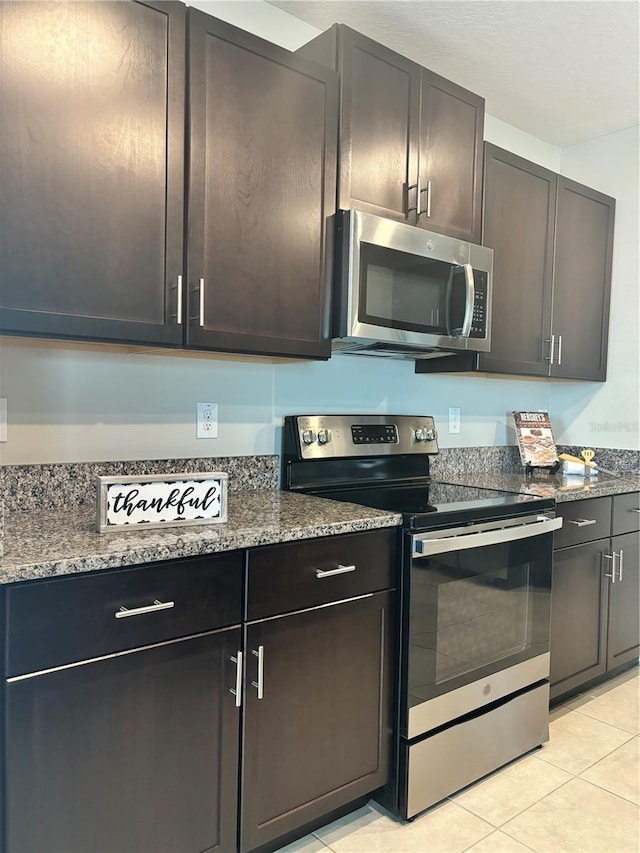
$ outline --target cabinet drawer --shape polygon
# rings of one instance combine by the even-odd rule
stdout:
[[[9,677],[151,644],[240,622],[242,606],[242,551],[227,554],[161,563],[121,570],[12,585],[7,588],[7,673]],[[143,608],[154,607],[154,602],[173,605],[144,612]],[[127,616],[121,608],[137,612]]]
[[[603,497],[558,504],[555,512],[564,519],[562,528],[555,532],[554,546],[556,549],[608,537],[610,536],[611,522],[611,497]]]
[[[396,572],[398,564],[399,528],[392,528],[376,531],[308,540],[261,548],[249,552],[247,599],[247,619],[254,620],[294,610],[315,606],[393,587],[396,583]]]
[[[634,532],[640,530],[640,493],[631,493],[613,496],[612,535]]]

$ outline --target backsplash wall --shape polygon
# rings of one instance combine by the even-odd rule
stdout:
[[[617,214],[613,280],[612,331],[609,380],[606,385],[494,376],[415,375],[412,363],[341,355],[326,363],[301,362],[273,363],[268,361],[133,351],[129,348],[0,339],[0,396],[8,397],[8,441],[0,445],[0,463],[14,465],[35,463],[104,461],[271,454],[280,452],[282,415],[292,412],[383,412],[433,414],[437,421],[441,447],[498,446],[514,444],[509,415],[513,409],[550,409],[557,442],[586,446],[638,448],[638,289],[637,240],[628,237],[637,233],[638,187],[628,176],[637,173],[638,147],[633,128],[564,152],[487,114],[485,138],[554,170],[570,169],[567,174],[614,196],[624,195]],[[314,36],[316,29],[259,0],[241,3],[201,2],[192,4],[292,49]],[[195,439],[195,414],[197,401],[219,403],[220,426],[218,440]],[[447,434],[448,407],[460,407],[463,425],[459,435]]]

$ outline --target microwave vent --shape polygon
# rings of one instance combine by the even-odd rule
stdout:
[[[406,345],[380,342],[368,343],[356,343],[349,341],[334,340],[332,344],[335,353],[374,356],[384,358],[404,359],[413,360],[429,359],[452,356],[452,351],[438,349],[414,347]]]

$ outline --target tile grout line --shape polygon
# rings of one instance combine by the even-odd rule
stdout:
[[[569,771],[566,771],[562,768],[556,768],[570,774],[571,778],[565,780],[538,799],[533,802],[510,817],[501,824],[497,825],[493,824],[491,820],[478,814],[460,803],[454,803],[476,817],[481,819],[490,824],[494,827],[494,831],[498,830],[503,831],[502,827],[517,817],[523,814],[528,810],[539,803],[551,794],[557,791],[562,787],[577,777]],[[499,770],[494,772],[501,772]]]
[[[545,763],[549,765],[565,771],[578,779],[582,773],[592,768],[601,761],[609,756],[618,749],[637,736],[624,732],[629,735],[629,737],[606,753],[585,767],[577,773],[576,773],[540,756],[540,760],[545,761]],[[625,731],[623,730],[617,729],[617,731]]]
[[[573,777],[603,791],[612,795],[623,801],[631,804],[640,810],[640,803],[633,801],[622,795],[591,780],[587,780],[581,776],[577,776]],[[587,768],[588,770],[593,768]]]
[[[607,722],[583,712],[576,708],[577,709],[572,709],[572,712],[580,714],[584,717],[597,721],[623,732],[627,733],[631,737],[637,736],[638,732],[630,732],[620,726],[613,723]]]

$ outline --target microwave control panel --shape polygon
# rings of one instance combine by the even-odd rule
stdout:
[[[487,332],[487,298],[488,288],[487,273],[483,271],[474,270],[475,294],[471,328],[469,338],[486,338]]]

